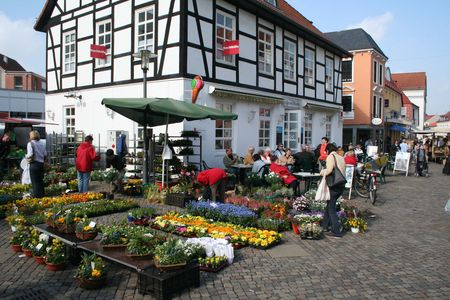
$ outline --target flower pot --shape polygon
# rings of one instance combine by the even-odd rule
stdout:
[[[299,235],[300,233],[298,226],[296,224],[292,223],[292,228],[294,232],[294,234]]]
[[[41,256],[34,256],[35,261],[39,264],[41,264],[45,265],[45,257]]]
[[[85,241],[94,239],[98,234],[98,232],[76,232],[76,237],[81,240]]]
[[[22,249],[22,250],[26,257],[33,257],[31,250],[27,249]]]
[[[79,287],[84,289],[91,290],[98,289],[102,287],[106,284],[106,280],[107,278],[108,277],[104,276],[103,277],[95,279],[81,278],[77,278],[77,282]]]
[[[50,228],[55,228],[56,226],[56,225],[54,221],[55,220],[47,219],[46,221],[46,225]]]
[[[50,263],[47,262],[47,266],[48,270],[53,271],[61,271],[65,269],[65,263],[56,264]]]
[[[359,228],[352,227],[351,230],[352,233],[359,233],[360,232]]]
[[[13,252],[22,252],[22,248],[21,245],[17,245],[13,244],[12,246],[11,244],[11,250],[12,248]]]

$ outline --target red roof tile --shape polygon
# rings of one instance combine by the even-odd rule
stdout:
[[[265,0],[257,0],[261,3],[267,7],[284,15],[301,26],[316,34],[317,34],[328,41],[329,39],[305,17],[288,3],[284,0],[277,0],[277,7],[270,4]]]
[[[424,72],[418,72],[414,73],[400,73],[392,74],[392,78],[395,82],[399,88],[400,87],[403,91],[404,90],[426,89],[427,83],[426,77],[426,73]]]

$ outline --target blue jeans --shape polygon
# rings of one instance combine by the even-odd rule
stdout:
[[[88,191],[89,184],[91,172],[83,172],[77,171],[78,187],[78,191],[81,193],[89,192]]]

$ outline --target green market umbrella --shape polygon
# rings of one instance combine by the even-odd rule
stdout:
[[[239,117],[234,113],[224,112],[220,110],[169,98],[104,98],[101,103],[108,108],[136,122],[144,127],[144,134],[147,126],[153,127],[154,126],[166,125],[166,136],[167,138],[168,124],[177,123],[186,120],[190,121],[195,120],[209,119],[216,120],[235,120]],[[145,142],[144,151],[145,164],[147,164],[148,149]],[[162,184],[164,188],[164,162],[163,167]],[[146,182],[147,174],[144,174],[144,182]],[[165,138],[165,147],[167,142]],[[147,170],[146,165],[144,170]]]

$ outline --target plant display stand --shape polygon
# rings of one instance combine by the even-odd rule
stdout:
[[[191,195],[189,195],[181,193],[170,193],[166,195],[165,204],[168,205],[175,206],[179,207],[184,208],[186,203],[192,200],[194,200],[194,197]]]
[[[155,268],[150,268],[138,274],[138,285],[139,293],[144,294],[150,294],[156,298],[165,300],[171,298],[171,294],[176,293],[186,288],[193,287],[200,287],[200,270],[198,264],[192,263],[181,269],[172,271],[162,272]]]

